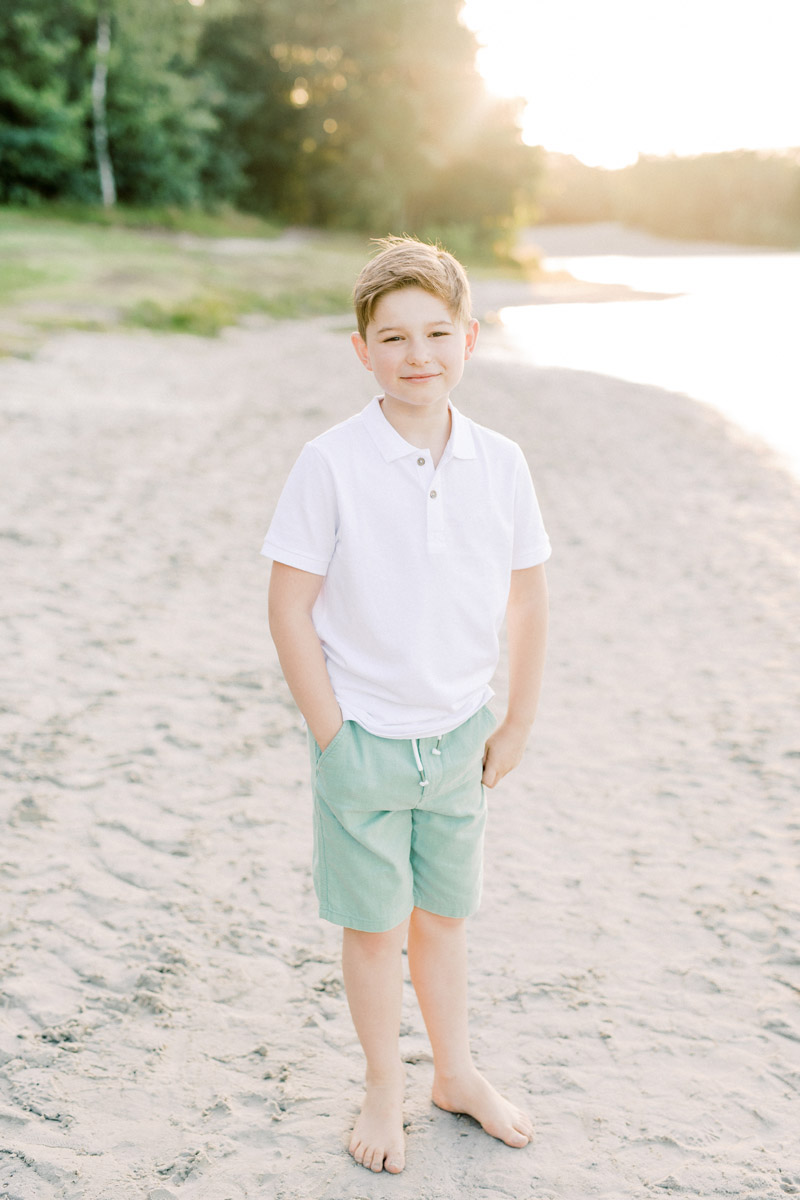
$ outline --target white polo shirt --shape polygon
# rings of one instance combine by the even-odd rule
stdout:
[[[380,737],[413,738],[447,733],[475,713],[494,694],[489,684],[499,658],[499,637],[509,593],[511,571],[545,562],[551,551],[525,458],[515,442],[470,420],[452,407],[452,432],[436,469],[429,451],[411,445],[387,422],[377,396],[363,411],[306,444],[284,486],[261,552],[270,559],[326,577],[311,616],[325,655],[332,686],[343,715]]]

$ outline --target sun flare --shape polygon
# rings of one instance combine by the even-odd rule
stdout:
[[[675,0],[669,5],[648,5],[635,0],[521,0],[466,0],[461,17],[481,42],[477,64],[490,90],[498,95],[523,97],[527,103],[523,119],[523,137],[528,143],[577,156],[588,164],[614,168],[636,160],[638,153],[687,155],[744,148],[775,149],[800,146],[800,89],[795,50],[800,38],[800,7],[795,0],[763,0],[758,6],[730,4],[730,0]]]

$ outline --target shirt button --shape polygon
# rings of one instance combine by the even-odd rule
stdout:
[[[433,489],[430,493],[430,498],[433,499],[437,497],[437,492]]]
[[[425,465],[425,461],[426,461],[424,457],[419,457],[417,460],[417,464],[421,466]]]

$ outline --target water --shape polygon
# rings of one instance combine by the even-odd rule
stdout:
[[[592,282],[625,284],[639,291],[672,293],[669,299],[585,304],[537,305],[502,309],[501,314],[507,346],[539,365],[557,366],[599,373],[680,392],[712,405],[747,431],[765,440],[800,476],[800,252],[729,255],[649,257],[614,256],[546,259],[548,269],[566,270],[576,278]]]

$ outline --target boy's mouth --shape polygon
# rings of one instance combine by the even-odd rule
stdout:
[[[429,379],[438,377],[439,372],[433,373],[403,376],[403,379],[410,381],[424,381]]]

